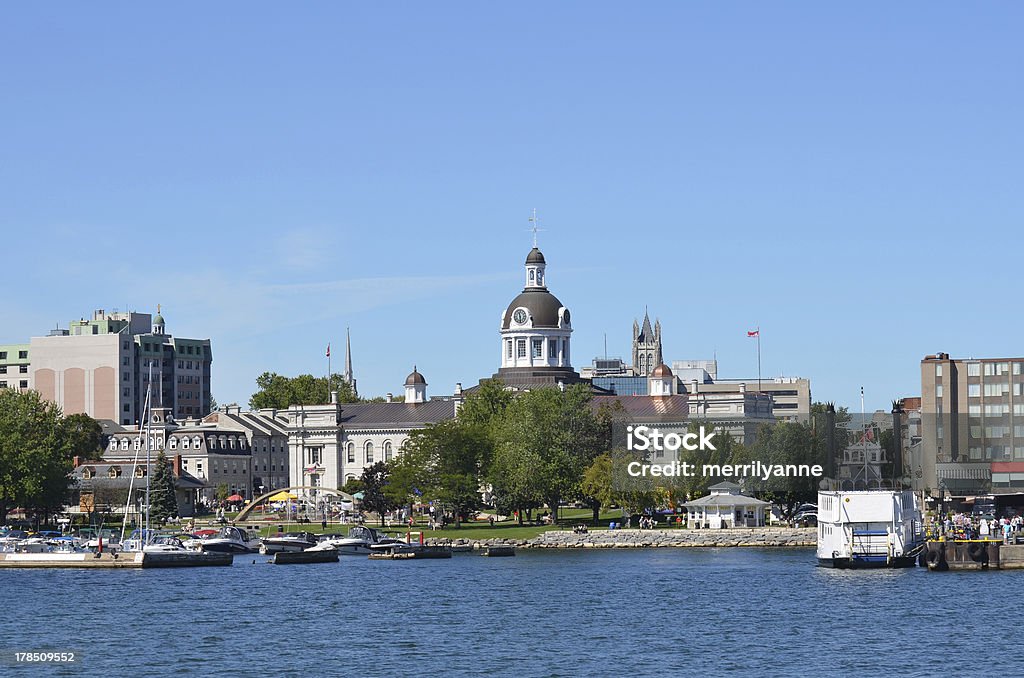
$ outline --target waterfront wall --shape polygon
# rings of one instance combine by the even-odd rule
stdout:
[[[651,548],[674,547],[812,547],[816,545],[816,528],[778,528],[766,527],[710,530],[675,529],[671,530],[604,530],[592,531],[585,534],[575,534],[570,530],[550,530],[532,539],[493,539],[475,540],[460,538],[427,538],[426,544],[478,548],[493,545],[512,545],[522,548]]]

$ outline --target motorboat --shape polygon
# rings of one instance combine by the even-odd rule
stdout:
[[[240,528],[232,526],[224,526],[214,535],[201,540],[195,540],[198,546],[202,551],[240,553],[252,553],[259,550],[261,542],[255,533],[245,531]]]
[[[317,536],[308,532],[293,532],[291,533],[278,533],[272,536],[261,539],[262,545],[261,552],[268,554],[274,554],[280,552],[288,551],[292,552],[299,551],[303,551],[318,544]]]
[[[143,552],[148,553],[185,552],[191,551],[184,544],[180,537],[176,535],[157,535],[152,538],[150,542],[144,545]]]
[[[337,549],[339,555],[365,556],[372,552],[375,546],[390,544],[402,544],[406,542],[385,535],[372,528],[361,526],[353,526],[345,537],[333,536],[322,539],[320,544],[327,544],[326,548],[332,547]]]

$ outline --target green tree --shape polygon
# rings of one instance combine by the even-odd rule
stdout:
[[[522,393],[509,404],[496,428],[496,459],[501,458],[499,466],[505,467],[526,484],[518,490],[525,490],[524,496],[540,496],[550,509],[556,520],[561,499],[579,495],[583,472],[607,446],[607,429],[591,408],[592,394],[585,385],[574,385],[563,390],[556,388],[541,388]],[[509,479],[492,471],[490,475],[496,494],[509,490]]]
[[[588,497],[593,514],[593,522],[596,527],[599,519],[601,506],[607,507],[615,503],[616,497],[613,487],[613,479],[612,458],[609,453],[603,453],[595,458],[591,464],[584,472],[581,485],[582,492]]]
[[[480,503],[481,451],[489,446],[489,439],[482,426],[459,419],[431,425],[413,433],[405,444],[399,462],[394,465],[391,473],[398,476],[393,494],[400,493],[419,492],[428,498],[434,499],[445,509],[453,512],[457,528]]]
[[[72,446],[59,409],[52,403],[42,400],[37,391],[16,391],[12,389],[0,389],[0,522],[4,522],[10,509],[18,505],[45,514],[58,511],[68,501],[72,484]]]
[[[338,374],[331,374],[329,387],[327,377],[317,377],[307,374],[289,377],[266,371],[256,379],[258,390],[251,397],[249,403],[251,408],[256,409],[270,408],[285,409],[293,405],[311,405],[330,403],[330,391],[338,391],[338,402],[358,402],[358,396],[349,384]]]
[[[176,494],[176,482],[171,464],[162,449],[157,454],[150,483],[150,519],[161,525],[165,523],[170,519],[178,517],[179,511]]]
[[[230,495],[230,489],[227,483],[221,483],[216,486],[215,496],[218,502],[225,502]]]
[[[98,460],[102,458],[103,449],[102,444],[102,428],[99,422],[85,414],[73,414],[63,418],[62,425],[64,432],[67,436],[72,455],[87,460]]]
[[[385,491],[389,478],[389,472],[386,462],[380,461],[364,469],[361,478],[364,487],[363,491],[364,495],[362,502],[364,508],[368,511],[378,513],[382,528],[385,524],[385,514],[397,506],[389,498]]]
[[[347,494],[352,495],[363,490],[364,486],[361,480],[356,478],[349,478],[339,489]]]
[[[778,422],[774,424],[765,424],[759,427],[756,441],[750,446],[749,455],[750,460],[759,460],[766,465],[824,465],[825,449],[823,439],[812,431],[812,426],[796,422]],[[755,480],[751,482],[757,497],[775,504],[780,508],[783,518],[790,518],[799,504],[806,502],[816,502],[820,478],[811,477],[773,477],[766,480]]]

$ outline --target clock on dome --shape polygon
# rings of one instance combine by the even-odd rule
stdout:
[[[513,315],[513,319],[516,323],[521,325],[527,323],[527,315],[524,309],[520,308],[515,311]]]

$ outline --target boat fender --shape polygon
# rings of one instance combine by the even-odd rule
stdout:
[[[987,551],[986,544],[975,542],[968,545],[968,555],[974,562],[982,562],[987,560]]]
[[[930,568],[933,568],[938,566],[942,559],[942,555],[941,551],[937,550],[933,550],[928,552],[927,557],[927,563]]]

